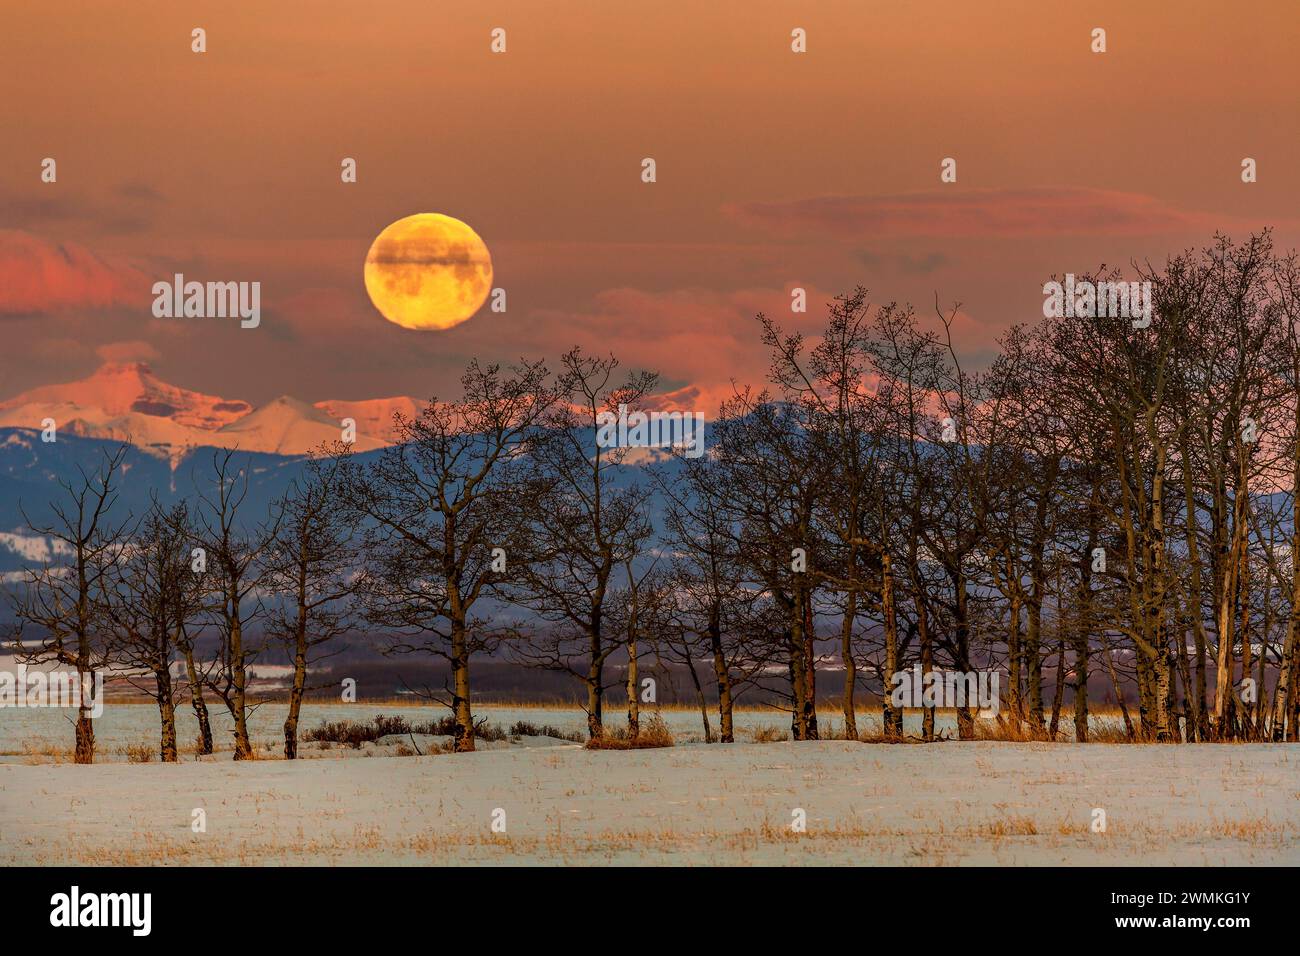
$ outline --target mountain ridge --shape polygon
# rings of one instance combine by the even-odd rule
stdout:
[[[146,362],[105,362],[86,378],[66,383],[40,386],[0,401],[0,427],[41,429],[51,419],[59,430],[75,436],[127,442],[176,466],[192,450],[204,447],[237,447],[241,451],[282,455],[306,455],[322,443],[340,439],[343,418],[355,420],[357,450],[370,450],[397,442],[394,414],[416,415],[423,403],[406,396],[360,400],[326,400],[312,404],[286,395],[258,407],[247,401],[208,394],[173,385],[160,379]]]

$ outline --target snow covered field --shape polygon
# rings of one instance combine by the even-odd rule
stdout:
[[[72,719],[76,712],[44,708],[4,708],[0,710],[0,763],[27,763],[51,746],[70,750],[73,744]],[[109,701],[95,726],[98,761],[123,761],[125,747],[142,746],[157,751],[160,720],[155,706],[147,704],[122,704]],[[446,717],[446,708],[430,706],[399,706],[361,702],[352,704],[304,704],[300,725],[300,735],[324,722],[348,721],[367,722],[379,714],[404,716],[412,725]],[[586,714],[574,707],[515,707],[489,704],[475,707],[474,716],[507,730],[518,720],[550,725],[562,731],[586,735]],[[258,749],[276,756],[283,748],[282,726],[288,709],[284,702],[270,702],[257,707],[249,718],[250,730]],[[756,730],[769,728],[789,733],[789,715],[774,711],[736,711],[736,740],[748,741]],[[703,728],[698,709],[665,709],[662,715],[679,743],[703,740]],[[229,759],[233,725],[224,706],[215,701],[208,702],[215,746]],[[197,723],[188,704],[177,709],[177,737],[183,751],[197,736]],[[860,711],[858,719],[860,731],[879,730],[879,713]],[[616,707],[606,710],[606,723],[611,726],[625,724],[626,713]],[[920,716],[908,714],[904,727],[910,733],[920,733]],[[955,734],[955,720],[941,713],[936,725]],[[825,727],[842,729],[842,719],[836,714],[822,717]],[[716,712],[711,717],[714,734],[718,731]]]
[[[1067,864],[1300,864],[1300,749],[1292,745],[1171,746],[968,743],[887,746],[845,742],[688,744],[660,750],[590,751],[558,741],[525,739],[526,744],[459,755],[366,757],[362,759],[267,760],[95,765],[11,761],[0,765],[0,864],[339,864],[566,863]],[[791,831],[796,809],[806,813],[806,834]],[[1096,807],[1107,814],[1104,834],[1091,829]],[[556,718],[528,707],[522,716],[555,724]],[[194,832],[195,810],[203,810],[207,832]]]

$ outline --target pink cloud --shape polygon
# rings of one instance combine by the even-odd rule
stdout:
[[[122,305],[137,306],[148,305],[151,282],[145,275],[130,265],[105,259],[74,243],[49,241],[22,231],[0,230],[0,315],[47,314],[77,309],[99,309]]]
[[[738,203],[724,207],[729,214],[743,222],[782,231],[795,230],[863,240],[884,236],[973,237],[1022,238],[1069,235],[1146,235],[1194,230],[1207,231],[1233,225],[1221,215],[1186,210],[1149,195],[1086,188],[1042,187],[1019,189],[967,189],[954,186],[944,189],[888,196],[828,196],[786,201]]]
[[[769,360],[760,340],[760,328],[755,316],[761,312],[773,317],[787,330],[809,332],[820,327],[830,295],[808,287],[808,313],[792,313],[789,288],[748,288],[725,292],[697,289],[663,291],[617,288],[597,293],[592,310],[581,312],[542,310],[531,316],[524,350],[554,358],[556,351],[574,344],[593,354],[615,353],[628,366],[660,372],[662,407],[715,413],[719,402],[732,396],[732,380],[762,388]]]
[[[818,342],[833,294],[808,287],[806,313],[791,313],[790,287],[784,288],[748,288],[725,292],[698,290],[651,291],[625,288],[605,290],[595,297],[595,308],[587,313],[545,312],[531,316],[527,335],[512,337],[523,354],[547,355],[553,365],[558,343],[578,344],[591,354],[615,353],[627,367],[650,369],[660,373],[661,389],[645,403],[653,410],[701,411],[712,418],[721,404],[749,385],[755,394],[769,386],[770,351],[762,344],[756,315],[761,312],[774,319],[784,331],[803,333],[808,350]],[[975,353],[988,348],[1004,326],[983,321],[962,309],[952,314],[952,337],[961,358],[976,366]],[[920,303],[917,310],[918,325],[942,334],[941,324],[933,310]]]

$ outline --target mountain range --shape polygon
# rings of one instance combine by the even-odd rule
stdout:
[[[357,401],[329,400],[312,404],[284,395],[258,407],[246,401],[209,395],[165,383],[143,362],[112,362],[102,365],[90,377],[70,383],[41,386],[0,402],[0,428],[42,429],[52,419],[60,434],[127,442],[175,467],[190,453],[202,447],[230,447],[246,452],[293,456],[306,454],[322,443],[340,439],[343,418],[352,418],[356,425],[355,450],[369,451],[395,442],[394,413],[414,416],[423,403],[406,396]]]
[[[241,521],[262,521],[303,470],[309,454],[323,443],[339,440],[344,418],[356,421],[355,452],[362,463],[397,441],[394,415],[417,416],[424,403],[409,397],[308,402],[284,395],[258,407],[242,400],[204,394],[163,382],[143,362],[107,363],[81,381],[35,388],[0,402],[0,588],[21,578],[21,569],[58,557],[58,542],[33,530],[55,522],[54,508],[68,499],[63,483],[77,484],[81,472],[92,473],[123,443],[128,444],[119,477],[114,515],[144,515],[154,499],[166,504],[212,490],[214,450],[236,448],[248,477],[247,495],[240,510]],[[645,466],[659,462],[674,468],[671,452],[662,448],[636,448],[610,476],[615,485],[638,481]],[[656,491],[647,488],[648,505],[656,514],[667,505]],[[56,441],[41,440],[47,420],[55,421]]]

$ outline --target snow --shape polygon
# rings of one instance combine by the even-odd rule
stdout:
[[[404,418],[411,419],[418,417],[425,403],[410,397],[400,396],[396,397],[357,401],[329,400],[315,403],[315,407],[321,410],[335,420],[351,417],[357,424],[358,432],[374,437],[388,443],[396,443],[399,437],[394,426],[394,415],[400,413]]]
[[[534,863],[701,864],[1278,865],[1300,864],[1300,751],[1289,745],[1094,745],[960,742],[886,746],[839,741],[718,745],[688,744],[660,750],[592,751],[544,738],[456,755],[394,756],[404,737],[356,750],[336,747],[299,761],[214,759],[170,765],[113,763],[93,766],[7,763],[0,765],[0,864],[366,864]],[[807,833],[791,832],[794,810],[806,812]],[[206,833],[190,828],[196,807],[206,813]],[[1105,833],[1091,829],[1097,807],[1107,814]],[[505,813],[506,834],[490,829],[496,811]],[[555,721],[533,711],[537,723]]]
[[[366,402],[309,404],[285,395],[257,409],[246,401],[213,396],[171,385],[159,379],[145,363],[109,363],[98,368],[90,377],[74,382],[38,387],[0,402],[0,427],[39,428],[46,418],[54,419],[61,431],[79,436],[129,442],[175,465],[188,450],[198,447],[239,447],[242,451],[294,455],[307,454],[324,442],[341,438],[340,418],[352,417],[358,422],[356,450],[370,450],[388,444],[393,410],[407,413],[417,405],[413,399],[392,398]]]
[[[70,554],[72,549],[67,543],[54,538],[15,531],[16,532],[0,532],[0,547],[32,562],[44,562],[52,560],[56,554]]]
[[[0,403],[0,414],[14,409],[43,406],[58,407],[75,406],[96,412],[92,417],[99,419],[123,418],[135,414],[143,418],[162,418],[186,428],[214,430],[247,414],[253,407],[246,402],[208,395],[171,385],[157,378],[148,365],[142,362],[122,363],[109,362],[101,366],[89,377],[75,382],[41,386]],[[30,420],[16,424],[33,427]]]
[[[212,443],[277,454],[300,454],[308,452],[326,443],[338,442],[342,437],[341,422],[332,418],[324,411],[288,396],[281,396],[220,430]],[[353,449],[363,451],[382,447],[384,443],[364,435],[358,430]]]

